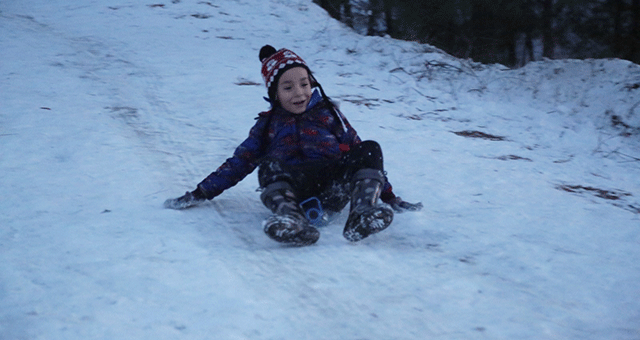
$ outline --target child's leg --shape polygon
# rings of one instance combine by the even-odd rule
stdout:
[[[326,210],[337,212],[341,211],[351,199],[353,189],[352,186],[352,180],[355,174],[362,169],[371,169],[383,171],[383,161],[382,152],[379,144],[374,141],[364,141],[354,147],[339,160],[326,169],[324,173],[327,178],[322,191],[318,196],[323,205]]]
[[[364,168],[379,170],[384,172],[383,159],[382,151],[380,145],[374,141],[365,141],[355,146],[342,157],[340,161],[345,167],[350,180],[357,171]]]
[[[368,236],[379,232],[387,228],[392,222],[394,213],[391,207],[386,204],[379,204],[378,201],[385,183],[385,178],[382,171],[378,170],[365,168],[358,171],[354,176],[352,180],[352,191],[349,216],[343,232],[344,237],[353,242],[358,241]]]
[[[260,167],[259,174],[259,181],[263,190],[261,197],[262,202],[272,211],[273,215],[266,219],[264,223],[264,231],[271,238],[279,242],[288,243],[298,245],[307,245],[315,243],[319,237],[319,233],[315,228],[311,227],[304,213],[298,203],[297,191],[293,185],[300,185],[301,176],[276,161],[266,162]]]
[[[264,189],[272,183],[283,182],[287,182],[292,188],[298,199],[304,199],[313,196],[313,193],[318,191],[320,184],[318,178],[320,172],[315,165],[294,166],[283,164],[279,161],[275,160],[268,160],[261,163],[258,173],[259,186]]]
[[[327,187],[323,194],[323,202],[341,210],[350,201],[350,213],[343,232],[344,237],[353,242],[357,241],[386,229],[391,223],[393,219],[393,210],[385,204],[380,205],[378,201],[386,180],[384,174],[382,152],[378,143],[371,141],[367,141],[355,146],[334,165],[330,174],[333,178],[332,185]]]

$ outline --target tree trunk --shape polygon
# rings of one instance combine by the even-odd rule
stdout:
[[[340,13],[340,11],[335,8],[332,4],[330,0],[320,0],[320,6],[332,17],[338,20],[341,20]]]
[[[640,0],[633,0],[632,5],[632,10],[633,20],[632,25],[633,25],[630,42],[630,54],[628,59],[636,63],[640,64]]]
[[[525,39],[525,50],[527,54],[525,56],[525,64],[527,61],[536,61],[536,57],[534,49],[532,33],[527,33]]]
[[[385,21],[386,29],[386,33],[390,36],[394,36],[395,33],[393,19],[393,1],[391,0],[383,0]]]
[[[372,1],[370,0],[369,5],[370,10],[369,11],[369,15],[367,29],[367,34],[368,36],[372,36],[377,35],[377,23],[379,12],[377,1]]]
[[[348,27],[354,28],[353,27],[353,18],[350,0],[343,0],[342,3],[342,9],[344,13],[344,21]]]
[[[543,38],[543,56],[547,58],[553,58],[554,56],[555,45],[554,40],[553,15],[554,15],[554,0],[543,0],[542,24]]]
[[[611,42],[614,55],[619,56],[623,54],[624,47],[623,38],[624,34],[623,30],[622,19],[624,8],[624,4],[623,0],[610,0],[613,2],[611,7],[613,10],[613,38]]]

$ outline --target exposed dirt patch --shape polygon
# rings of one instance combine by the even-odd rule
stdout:
[[[191,16],[198,19],[206,19],[211,18],[211,15],[199,13],[195,14],[192,14]]]
[[[640,214],[640,204],[632,198],[634,196],[630,193],[622,190],[613,190],[603,189],[589,186],[561,184],[556,186],[556,189],[575,194],[582,195],[589,195],[609,201],[612,205],[626,210],[636,214]]]
[[[512,160],[518,160],[531,162],[534,161],[528,158],[515,155],[506,155],[502,156],[496,157],[496,159],[505,161]]]
[[[588,186],[576,185],[557,185],[557,189],[572,193],[589,193],[597,197],[609,200],[613,200],[617,201],[625,197],[631,197],[633,194],[619,190],[607,190]]]
[[[452,132],[457,135],[469,138],[477,138],[489,140],[494,141],[505,141],[507,137],[493,135],[479,131],[471,130],[466,130],[464,131],[460,131],[454,132],[456,131]]]
[[[234,85],[243,86],[260,86],[263,84],[257,82],[246,79],[238,79],[238,81],[234,83],[236,84]]]
[[[357,95],[352,96],[344,95],[346,96],[341,96],[335,97],[343,101],[352,103],[356,105],[361,105],[365,106],[369,108],[380,106],[380,99],[374,98],[367,98]]]

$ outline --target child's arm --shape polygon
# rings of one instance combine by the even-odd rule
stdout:
[[[198,184],[197,190],[200,190],[206,199],[211,199],[217,196],[230,187],[234,186],[252,172],[258,165],[263,153],[263,133],[267,121],[266,117],[260,117],[250,131],[248,138],[237,147],[232,157],[227,159],[219,168]]]
[[[263,142],[263,133],[267,121],[266,117],[260,117],[254,126],[250,131],[249,136],[235,151],[233,156],[225,161],[219,168],[198,184],[196,189],[180,197],[166,200],[164,204],[165,208],[178,209],[185,209],[199,204],[208,199],[212,199],[220,194],[225,190],[233,186],[243,179],[256,168],[264,150],[262,146]]]

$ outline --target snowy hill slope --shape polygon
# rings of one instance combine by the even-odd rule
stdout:
[[[0,339],[640,339],[640,147],[640,66],[618,60],[544,61],[516,70],[455,59],[427,45],[356,35],[332,20],[309,0],[162,1],[145,3],[127,0],[84,2],[30,0],[0,4],[0,320]],[[162,210],[162,201],[190,189],[226,159],[246,136],[256,114],[265,109],[257,53],[266,44],[293,49],[306,59],[331,97],[341,102],[341,108],[363,138],[381,142],[390,179],[399,196],[426,204],[422,212],[399,214],[389,230],[357,244],[350,244],[340,235],[346,215],[323,230],[317,246],[287,249],[267,239],[259,225],[268,212],[259,201],[255,174],[206,205],[186,211]]]

